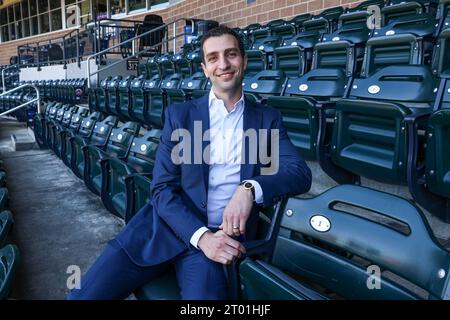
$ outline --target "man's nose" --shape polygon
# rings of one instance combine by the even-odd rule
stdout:
[[[222,57],[220,58],[219,59],[219,68],[222,69],[227,69],[230,65],[230,64],[227,58],[226,57]]]

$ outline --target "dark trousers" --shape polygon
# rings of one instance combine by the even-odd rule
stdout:
[[[81,281],[81,289],[72,289],[66,299],[96,300],[126,299],[135,289],[142,286],[163,273],[169,268],[175,268],[176,273],[182,299],[190,300],[227,299],[227,284],[222,265],[207,258],[201,251],[194,248],[176,257],[171,261],[155,266],[144,267],[134,264],[126,253],[114,239],[108,243],[104,251],[91,267]]]

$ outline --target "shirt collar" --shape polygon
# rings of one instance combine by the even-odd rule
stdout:
[[[209,107],[210,109],[215,106],[217,105],[222,106],[226,110],[223,100],[222,100],[218,98],[217,97],[213,91],[213,89],[210,89],[209,96]],[[244,107],[244,94],[242,93],[240,98],[235,104],[233,108],[230,112],[231,113],[235,111],[239,111],[240,109]]]

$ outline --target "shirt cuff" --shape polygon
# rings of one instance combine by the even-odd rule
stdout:
[[[263,193],[262,189],[260,185],[257,181],[253,180],[244,180],[247,182],[251,182],[255,189],[255,202],[258,204],[262,204],[263,202]]]
[[[206,227],[201,227],[193,234],[190,240],[191,245],[195,247],[197,249],[199,249],[197,245],[200,238],[205,232],[209,231],[210,230]]]

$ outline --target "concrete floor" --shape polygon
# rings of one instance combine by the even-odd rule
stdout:
[[[19,125],[0,119],[0,158],[4,161],[8,176],[7,186],[10,194],[9,206],[14,215],[15,225],[9,240],[18,246],[22,259],[19,270],[15,277],[13,289],[10,298],[17,299],[64,299],[67,292],[68,267],[72,265],[79,266],[83,275],[108,242],[123,228],[123,222],[111,214],[104,208],[100,198],[90,192],[85,186],[82,180],[78,179],[51,151],[35,149],[26,151],[13,152],[10,148],[7,132],[25,130]]]

